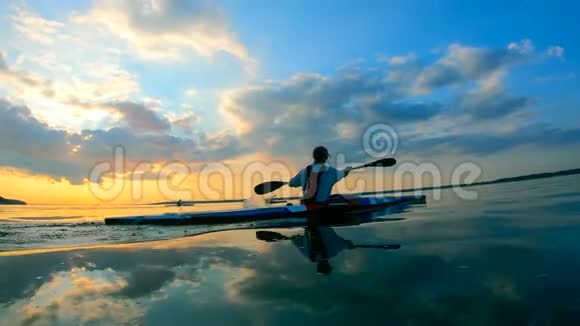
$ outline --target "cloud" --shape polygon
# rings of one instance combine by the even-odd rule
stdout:
[[[7,70],[7,65],[5,61],[3,52],[1,50],[0,52],[0,71],[4,71]]]
[[[456,105],[459,113],[466,115],[473,123],[480,123],[483,121],[489,121],[498,120],[522,111],[530,106],[531,100],[526,96],[519,96],[510,94],[502,84],[501,80],[504,75],[504,71],[499,71],[480,81],[479,87],[473,90],[467,91],[458,96],[458,101]]]
[[[151,1],[132,1],[98,0],[88,13],[75,17],[75,21],[79,23],[95,24],[106,28],[113,36],[121,39],[142,58],[148,60],[182,60],[190,52],[206,57],[211,57],[220,52],[229,54],[239,59],[249,68],[255,64],[244,45],[235,37],[224,14],[215,2],[202,0],[196,1],[163,0]]]
[[[0,81],[4,81],[15,90],[32,91],[50,99],[54,99],[63,102],[69,101],[86,102],[92,102],[103,101],[127,97],[140,89],[135,77],[126,71],[113,66],[103,65],[99,67],[89,65],[85,67],[84,75],[85,79],[75,76],[66,81],[54,81],[43,77],[25,70],[18,70],[8,66],[8,64],[0,52]],[[54,65],[57,63],[52,61],[53,57],[34,58],[36,57],[23,56],[22,58],[37,60],[42,60],[44,65]]]
[[[193,126],[195,124],[201,121],[201,118],[196,114],[192,112],[187,112],[181,116],[171,121],[171,124],[176,127],[179,128],[188,133],[192,133],[194,131]]]
[[[566,146],[571,145],[576,146],[580,141],[580,129],[576,128],[564,129],[541,124],[532,124],[519,127],[509,132],[503,133],[484,132],[476,133],[465,133],[427,139],[417,139],[412,142],[407,142],[404,149],[415,152],[430,153],[435,153],[439,152],[464,154],[478,156],[484,156],[496,154],[524,146],[547,146],[551,148],[558,146]]]
[[[403,65],[416,60],[417,58],[415,54],[416,53],[409,53],[409,54],[401,56],[393,56],[389,58],[382,59],[391,65]]]
[[[535,48],[534,47],[533,43],[528,39],[524,39],[518,42],[512,42],[508,45],[508,49],[511,50],[515,51],[521,54],[531,54],[533,53]]]
[[[185,96],[189,97],[193,97],[197,95],[198,95],[198,91],[194,88],[191,88],[187,89],[184,93]]]
[[[94,82],[76,80],[70,85],[50,81],[25,71],[10,70],[0,54],[0,81],[7,81],[11,85],[13,90],[25,90],[38,94],[48,100],[52,100],[63,105],[82,110],[99,110],[116,114],[126,123],[128,127],[136,131],[165,132],[171,130],[171,123],[163,116],[153,109],[158,109],[161,104],[156,101],[152,101],[140,103],[134,101],[118,99],[124,97],[123,95],[129,94],[138,89],[132,77],[122,73],[118,75],[114,73],[109,74],[104,81]]]
[[[143,96],[141,100],[135,95],[139,91],[133,75],[110,67],[114,73],[107,73],[94,79],[79,79],[66,83],[50,80],[8,66],[4,58],[0,55],[0,78],[10,84],[12,94],[19,89],[33,90],[58,108],[67,107],[84,114],[99,111],[107,115],[100,126],[68,129],[46,122],[33,105],[18,105],[6,100],[0,102],[1,166],[16,166],[56,178],[63,176],[80,183],[95,163],[111,159],[113,147],[120,145],[125,147],[131,165],[138,161],[158,162],[180,160],[191,162],[230,159],[242,154],[266,153],[278,158],[303,162],[312,147],[322,144],[337,152],[348,153],[351,160],[362,159],[364,154],[360,138],[365,128],[377,123],[387,123],[395,128],[407,153],[417,155],[443,148],[452,151],[484,156],[517,147],[545,143],[548,138],[571,144],[564,137],[574,137],[576,131],[547,127],[541,129],[544,134],[529,133],[526,127],[531,123],[527,116],[534,103],[529,96],[512,93],[502,82],[514,64],[533,62],[532,58],[546,59],[545,55],[537,55],[531,41],[525,40],[500,48],[471,47],[458,44],[451,45],[434,62],[426,64],[414,56],[396,59],[393,65],[374,67],[356,64],[340,69],[334,74],[298,73],[287,79],[240,87],[224,92],[219,105],[219,112],[224,115],[221,127],[230,127],[236,132],[223,131],[212,134],[195,131],[194,125],[200,118],[192,112],[178,115],[163,112],[163,103]],[[113,76],[120,84],[111,86],[105,76]],[[132,24],[141,26],[139,13]],[[154,32],[162,28],[152,24]],[[60,112],[56,119],[63,120]]]
[[[130,128],[136,131],[146,131],[165,132],[170,130],[171,126],[169,121],[155,112],[150,108],[144,104],[127,101],[119,101],[106,104],[104,106],[109,106],[121,114]]]
[[[563,59],[564,53],[564,48],[560,46],[551,46],[546,50],[546,54],[551,57],[557,57]]]
[[[25,107],[17,107],[12,105],[4,100],[0,100],[0,119],[2,128],[0,128],[0,148],[5,149],[10,148],[23,153],[36,153],[35,158],[52,158],[51,154],[45,149],[50,148],[56,152],[60,152],[64,151],[66,147],[63,141],[67,135],[66,131],[52,130],[49,126],[33,117],[31,111]]]
[[[373,70],[353,69],[342,71],[335,77],[327,77],[316,74],[297,74],[287,80],[259,86],[240,88],[227,93],[222,99],[220,109],[238,130],[240,141],[249,142],[249,146],[259,150],[270,151],[276,155],[303,154],[322,141],[344,148],[348,143],[350,148],[357,142],[352,139],[344,138],[345,135],[359,135],[369,122],[385,122],[405,124],[430,119],[440,112],[440,105],[423,101],[414,101],[394,96],[386,83],[382,74]],[[344,134],[344,129],[336,126],[348,126],[348,133]]]
[[[59,37],[59,34],[64,25],[62,23],[45,19],[23,8],[15,8],[15,14],[11,16],[12,23],[16,31],[21,35],[34,42],[49,45],[54,43],[55,39]]]
[[[11,325],[80,324],[102,324],[127,325],[168,322],[172,324],[192,324],[206,325],[208,307],[204,296],[199,296],[200,285],[209,282],[217,276],[227,281],[239,277],[240,267],[252,264],[253,260],[248,254],[256,252],[234,247],[206,245],[214,240],[210,239],[206,243],[196,241],[193,245],[188,241],[181,249],[174,246],[160,250],[112,250],[108,248],[83,251],[63,251],[39,255],[9,257],[0,261],[0,268],[6,277],[0,281],[3,290],[0,294],[0,302],[3,306],[3,323]],[[247,313],[247,309],[232,307],[225,296],[223,286],[218,286],[215,297],[224,302],[222,309],[213,312],[218,316],[227,316],[224,311],[232,312],[233,308]],[[170,310],[164,308],[169,302],[175,302]],[[192,320],[192,316],[202,316],[200,320]]]
[[[363,154],[362,137],[365,128],[378,123],[387,123],[395,128],[407,154],[421,155],[443,148],[449,151],[475,155],[486,155],[528,145],[557,145],[559,140],[564,147],[572,142],[565,137],[573,137],[577,131],[546,127],[540,132],[529,132],[530,116],[535,102],[528,96],[513,93],[504,85],[503,80],[513,65],[532,61],[537,57],[531,40],[523,40],[499,49],[470,47],[454,44],[433,63],[423,66],[420,60],[413,60],[406,64],[390,66],[388,70],[352,65],[329,76],[311,73],[300,73],[284,80],[230,90],[221,99],[220,110],[237,131],[239,139],[246,147],[269,153],[275,157],[308,157],[309,150],[317,145],[328,145],[334,152],[347,153],[352,160],[361,159]],[[425,93],[418,95],[413,92],[418,84]],[[444,89],[454,90],[443,95],[434,93]]]
[[[198,139],[182,138],[163,133],[137,133],[131,129],[121,128],[113,128],[106,130],[83,130],[79,132],[70,132],[53,128],[36,118],[27,107],[17,106],[5,100],[0,100],[0,166],[17,166],[38,174],[44,174],[58,179],[65,177],[75,183],[81,183],[88,175],[90,170],[96,163],[111,160],[114,146],[123,146],[126,151],[128,169],[142,161],[153,162],[164,162],[178,160],[192,163],[221,160],[234,157],[239,154],[242,149],[235,136],[224,133],[214,135],[201,132]],[[142,122],[142,116],[138,115],[134,122],[144,124],[148,129],[156,120]],[[127,113],[135,108],[126,109]]]
[[[16,319],[20,319],[20,325],[33,325],[39,322],[60,320],[64,322],[80,323],[93,322],[97,320],[106,320],[110,322],[123,324],[134,323],[142,318],[144,311],[136,302],[115,296],[127,286],[127,282],[112,271],[90,272],[75,267],[69,272],[61,272],[53,274],[50,280],[42,285],[31,298],[32,302],[24,303],[21,308],[20,314]],[[48,297],[48,300],[40,300],[39,297]]]
[[[420,93],[427,93],[435,89],[447,86],[456,85],[486,77],[500,69],[504,69],[508,66],[522,62],[533,55],[534,48],[531,40],[522,40],[524,41],[510,43],[506,48],[500,49],[469,47],[457,44],[453,44],[448,47],[445,55],[433,64],[425,67],[416,79],[415,90]]]
[[[149,296],[154,292],[159,290],[166,284],[175,279],[175,273],[172,269],[166,268],[162,268],[159,266],[145,266],[141,265],[138,269],[132,271],[127,279],[127,286],[122,289],[121,294],[130,298],[137,298],[143,296]]]
[[[24,71],[17,71],[10,69],[2,53],[0,51],[0,82],[3,82],[14,89],[16,94],[17,92],[25,90],[33,90],[45,97],[51,98],[54,97],[54,90],[51,82],[37,75]]]

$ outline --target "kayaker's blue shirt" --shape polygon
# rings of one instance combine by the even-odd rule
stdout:
[[[315,201],[318,202],[324,202],[329,199],[333,186],[345,176],[346,174],[344,170],[338,170],[335,168],[321,163],[312,165],[311,173],[319,172],[325,166],[326,171],[322,172],[318,179],[317,191]],[[308,176],[307,168],[304,168],[295,176],[289,181],[289,186],[294,187],[303,187],[303,193],[305,193],[307,184]]]

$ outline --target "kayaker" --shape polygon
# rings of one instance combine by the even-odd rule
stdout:
[[[330,155],[327,149],[322,146],[318,146],[313,151],[313,156],[314,162],[300,171],[300,172],[289,181],[289,186],[294,187],[303,187],[303,203],[324,203],[329,200],[333,186],[344,177],[347,176],[352,168],[348,167],[343,170],[339,170],[331,166],[326,163]]]

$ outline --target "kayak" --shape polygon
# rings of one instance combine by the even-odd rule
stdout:
[[[425,203],[425,196],[399,196],[395,197],[364,197],[352,199],[346,201],[330,203],[324,205],[320,204],[306,204],[252,208],[245,208],[234,210],[200,212],[178,213],[168,213],[160,215],[149,215],[105,218],[105,224],[110,225],[120,225],[149,224],[166,225],[217,224],[280,219],[318,215],[341,215],[356,214],[377,211],[392,206],[407,203]]]

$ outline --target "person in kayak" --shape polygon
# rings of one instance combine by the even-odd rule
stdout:
[[[314,163],[303,169],[288,182],[290,187],[303,187],[303,203],[325,203],[330,199],[333,186],[339,181],[349,174],[351,167],[348,167],[343,170],[339,170],[331,166],[326,163],[330,155],[327,149],[322,146],[318,146],[313,151],[313,155]]]

